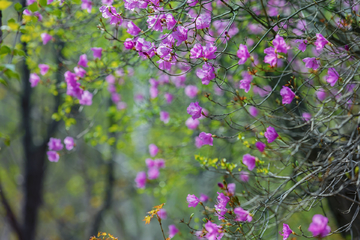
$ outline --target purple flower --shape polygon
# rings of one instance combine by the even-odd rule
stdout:
[[[305,39],[306,40],[301,39],[297,39],[296,38],[295,43],[300,43],[298,47],[299,50],[303,52],[306,50],[307,45],[305,45],[309,42]]]
[[[313,216],[312,221],[308,229],[313,235],[315,237],[320,236],[318,237],[323,237],[327,236],[330,232],[331,230],[330,226],[327,225],[328,221],[328,218],[323,216],[319,214],[317,214]]]
[[[266,133],[265,131],[264,135],[267,139],[268,143],[270,143],[274,141],[278,136],[278,134],[274,128],[270,126],[266,129]]]
[[[173,238],[179,231],[176,227],[175,225],[169,225],[169,238]]]
[[[185,123],[188,128],[193,130],[197,128],[199,124],[200,123],[198,119],[194,119],[191,117],[187,119]]]
[[[240,81],[239,89],[240,87],[240,89],[244,89],[246,93],[250,90],[251,86],[251,80],[247,79],[244,79]]]
[[[166,124],[169,122],[170,118],[170,116],[168,112],[162,111],[160,113],[160,120],[164,122]]]
[[[235,183],[231,183],[227,185],[228,192],[232,195],[236,194],[235,193],[236,185]]]
[[[192,49],[190,51],[190,58],[194,59],[203,57],[203,48],[201,44],[197,43],[196,43]]]
[[[173,95],[169,93],[165,93],[164,96],[166,100],[167,103],[169,104],[173,101],[174,97]]]
[[[307,112],[303,112],[305,113],[302,113],[302,117],[305,122],[309,122],[310,121],[312,116],[311,115],[311,114]]]
[[[83,68],[76,66],[75,68],[74,66],[74,71],[76,75],[76,76],[81,77],[81,78],[85,76],[86,72]]]
[[[249,212],[245,210],[240,207],[238,207],[234,209],[234,212],[236,215],[235,221],[237,221],[246,222],[244,221],[250,222],[252,221],[252,217],[249,213]]]
[[[282,104],[289,104],[291,103],[295,96],[295,94],[289,87],[283,86],[284,87],[280,90],[280,94],[282,97]]]
[[[202,67],[202,69],[198,69],[196,72],[196,75],[202,80],[202,84],[207,85],[209,84],[210,80],[214,79],[215,78],[214,67],[209,63],[204,63]]]
[[[64,143],[66,147],[67,150],[71,150],[73,149],[75,145],[74,140],[73,138],[68,136],[68,138],[67,136],[64,140]]]
[[[51,162],[58,162],[60,155],[55,151],[49,151],[47,152],[48,160]]]
[[[160,44],[156,51],[159,57],[162,58],[163,58],[170,54],[172,50],[167,44],[160,43]]]
[[[165,167],[165,163],[164,159],[155,159],[154,162],[154,166],[160,169],[160,168],[164,168]]]
[[[283,232],[282,234],[280,233],[281,236],[283,236],[283,240],[285,240],[291,235],[289,234],[293,234],[293,232],[287,224],[283,223]]]
[[[190,103],[190,104],[187,109],[187,113],[191,115],[193,119],[196,119],[201,117],[202,107],[200,107],[198,102],[194,102]]]
[[[319,51],[323,49],[325,45],[329,43],[329,42],[326,38],[325,39],[321,33],[317,33],[316,36],[317,38],[315,42],[314,43],[315,47],[316,45],[316,50]]]
[[[249,154],[245,154],[243,157],[243,161],[242,159],[243,164],[247,166],[250,171],[251,171],[255,168],[256,158],[253,156]]]
[[[200,201],[204,203],[208,201],[209,199],[210,198],[206,195],[201,193],[200,196]]]
[[[116,93],[112,93],[111,96],[111,100],[115,103],[117,103],[121,101],[121,97],[118,93],[114,92]]]
[[[206,13],[200,14],[201,15],[197,17],[196,20],[195,24],[197,29],[201,29],[208,28],[210,27],[211,19],[211,14],[207,12]]]
[[[102,48],[98,47],[91,48],[92,52],[93,50],[93,55],[94,59],[101,59],[102,55]]]
[[[45,75],[48,71],[49,70],[49,66],[45,64],[39,64],[38,66],[40,69],[40,73],[41,75]]]
[[[188,207],[196,207],[200,201],[195,195],[192,195],[188,194],[187,198],[186,198],[188,203],[189,203]]]
[[[255,146],[260,152],[264,152],[264,150],[266,146],[266,144],[262,142],[257,142],[256,141]]]
[[[147,178],[146,180],[146,174],[143,170],[142,172],[138,172],[136,178],[135,177],[136,187],[139,188],[143,188],[141,189],[145,188]]]
[[[186,86],[184,90],[186,95],[190,98],[192,98],[196,97],[196,96],[198,93],[198,88],[194,85],[189,85],[187,86]]]
[[[52,38],[52,36],[46,33],[42,33],[41,36],[43,43],[43,45],[46,45]]]
[[[196,5],[198,2],[198,0],[187,0],[188,5],[192,7]]]
[[[157,213],[157,214],[160,218],[161,219],[166,219],[167,217],[167,213],[165,209],[160,209]]]
[[[166,21],[167,29],[169,30],[173,29],[177,22],[171,13],[167,13],[169,14],[166,14],[166,19],[165,17]]]
[[[48,143],[49,150],[58,151],[62,150],[63,148],[63,144],[61,143],[61,139],[54,138],[50,138],[50,139]]]
[[[133,49],[135,47],[135,43],[132,39],[128,38],[129,39],[126,39],[124,43],[124,47],[127,49]]]
[[[274,46],[275,50],[275,53],[287,53],[288,46],[287,46],[285,41],[284,38],[279,35],[276,35],[275,39],[272,42]]]
[[[204,236],[209,240],[220,240],[224,234],[219,231],[221,228],[221,226],[216,225],[218,224],[213,223],[210,221],[208,221],[204,226],[207,232],[208,233]]]
[[[203,57],[207,59],[215,59],[216,57],[215,52],[217,49],[218,48],[211,43],[207,43],[205,47],[203,47]]]
[[[333,87],[338,80],[339,79],[339,75],[335,69],[333,68],[329,68],[328,71],[328,75],[326,76],[326,80],[330,85],[331,86]]]
[[[37,86],[37,85],[40,81],[40,77],[35,73],[31,73],[30,75],[29,82],[31,83],[31,87],[33,87]]]
[[[200,148],[204,145],[202,139],[201,141],[200,137],[196,137],[195,140],[195,146],[198,148]]]
[[[153,99],[157,97],[159,92],[158,88],[153,86],[151,86],[149,90],[150,95],[151,99]]]
[[[91,13],[92,7],[92,2],[89,0],[82,0],[81,9],[85,9],[89,12],[87,13]]]
[[[142,30],[131,21],[130,20],[127,24],[127,33],[129,33],[129,34],[134,36],[138,35],[141,31]]]
[[[93,94],[88,91],[84,91],[79,100],[79,103],[82,105],[90,105],[88,106],[92,105],[92,100]]]
[[[225,218],[223,217],[226,213],[227,211],[226,206],[227,204],[230,200],[230,198],[226,196],[222,193],[219,193],[218,191],[217,204],[214,206],[217,214],[216,214],[220,220]]]
[[[156,167],[152,167],[154,168],[150,168],[148,171],[147,176],[148,174],[148,179],[153,180],[151,179],[156,179],[158,178],[160,173],[158,168]]]
[[[210,133],[201,132],[199,135],[199,137],[201,140],[203,145],[208,145],[213,146],[213,141],[212,134]]]
[[[253,106],[250,106],[249,108],[249,112],[251,116],[256,117],[258,114],[259,113],[257,108]]]
[[[316,91],[317,98],[321,101],[325,100],[326,99],[326,95],[327,95],[324,89],[320,88]]]
[[[187,37],[188,29],[184,27],[180,26],[178,26],[175,32],[172,33],[172,37],[173,36],[176,41],[177,39],[177,46],[180,46],[181,43],[187,40]]]
[[[87,63],[88,63],[87,57],[86,54],[81,54],[83,55],[80,55],[78,63],[78,65],[84,67],[88,67]]]
[[[315,57],[311,58],[307,57],[308,58],[304,58],[303,61],[305,63],[305,67],[309,68],[313,68],[311,69],[315,70],[319,67],[319,63],[318,59],[317,61]]]
[[[241,171],[240,174],[240,180],[244,182],[248,182],[249,180],[249,176],[250,174],[249,173],[245,171]]]
[[[159,150],[159,148],[154,144],[150,144],[149,146],[149,150],[150,156],[155,157],[157,154]]]
[[[237,52],[237,57],[240,59],[238,63],[239,65],[243,64],[248,60],[246,59],[250,58],[250,54],[249,53],[246,45],[241,44],[240,43],[239,48]]]

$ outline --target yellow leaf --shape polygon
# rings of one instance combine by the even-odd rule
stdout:
[[[149,224],[151,219],[151,217],[149,216],[145,216],[144,220],[142,221],[145,221],[145,224]]]
[[[8,23],[8,25],[10,28],[11,29],[14,31],[17,31],[20,25],[18,23],[10,22],[12,23]]]
[[[161,209],[164,205],[164,203],[161,204],[157,206],[154,206],[155,209]]]
[[[0,3],[0,10],[4,10],[13,4],[12,3],[12,2],[7,1],[3,1],[1,0]]]

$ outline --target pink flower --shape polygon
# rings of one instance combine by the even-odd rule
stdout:
[[[31,87],[33,87],[37,86],[40,81],[40,77],[35,73],[31,73],[30,75],[29,82],[31,83]]]
[[[194,119],[191,117],[187,119],[185,123],[188,128],[193,130],[197,128],[199,124],[200,123],[198,119]]]
[[[152,169],[151,167],[148,171],[147,176],[148,174],[148,179],[153,180],[151,179],[156,179],[158,178],[160,173],[158,168],[154,167]]]
[[[306,40],[300,39],[296,39],[295,41],[296,43],[300,43],[298,47],[299,50],[303,52],[306,50],[307,45],[305,45],[309,42],[305,39]]]
[[[216,215],[218,216],[219,220],[221,220],[225,218],[223,217],[226,213],[227,211],[226,206],[227,204],[230,200],[230,198],[226,196],[222,193],[218,193],[220,192],[216,193],[218,194],[217,200],[217,204],[214,206],[216,211]]]
[[[179,231],[176,227],[175,225],[169,225],[169,238],[173,238]]]
[[[79,103],[82,105],[92,105],[92,100],[93,94],[88,91],[84,91],[80,99],[79,98]]]
[[[311,114],[307,112],[303,112],[305,113],[302,113],[302,117],[305,122],[309,122],[310,121],[312,116],[311,115]]]
[[[121,96],[117,93],[112,93],[111,98],[111,100],[115,103],[119,103],[117,102],[121,101]]]
[[[94,59],[101,59],[102,55],[102,48],[98,47],[91,48],[92,52],[93,50],[93,55]]]
[[[49,150],[58,151],[62,150],[63,148],[63,144],[61,143],[61,139],[54,138],[50,138],[50,139],[48,143]]]
[[[192,195],[188,194],[187,198],[186,198],[188,203],[189,203],[188,207],[196,207],[200,201],[195,195]]]
[[[189,98],[193,98],[196,97],[197,93],[198,95],[198,88],[194,85],[189,85],[185,87],[185,93]]]
[[[339,79],[339,75],[335,69],[333,68],[329,68],[328,71],[328,75],[326,76],[326,80],[330,85],[331,86],[333,87],[338,80]]]
[[[249,180],[249,176],[250,174],[249,173],[245,171],[241,171],[240,174],[240,180],[244,182],[248,182]]]
[[[173,95],[169,93],[165,93],[164,96],[166,100],[167,103],[169,104],[173,101],[174,97]]]
[[[232,195],[236,194],[235,193],[236,185],[235,183],[231,183],[227,185],[228,192]]]
[[[160,169],[161,168],[165,168],[165,163],[164,159],[155,159],[154,162],[154,166]]]
[[[207,43],[206,46],[203,47],[203,57],[207,59],[215,59],[216,57],[215,52],[217,49],[218,48],[211,43]]]
[[[60,155],[55,151],[49,151],[47,152],[48,160],[51,162],[58,162]]]
[[[42,33],[41,36],[43,43],[43,45],[46,45],[52,38],[52,36],[46,33]]]
[[[180,26],[178,26],[175,32],[172,33],[172,37],[173,36],[176,41],[177,39],[177,46],[180,46],[181,43],[187,40],[187,37],[188,29],[184,27]]]
[[[169,122],[170,118],[170,116],[168,112],[162,111],[160,113],[160,120],[164,122],[166,124]]]
[[[202,69],[198,69],[196,72],[196,75],[202,80],[202,84],[207,85],[211,82],[209,81],[215,78],[214,68],[211,63],[204,63],[202,67]]]
[[[246,93],[250,90],[251,86],[251,80],[247,79],[244,79],[240,81],[239,89],[240,87],[240,89],[244,89]]]
[[[190,51],[190,58],[194,59],[203,57],[203,48],[201,44],[197,43],[196,43],[192,49]]]
[[[162,219],[166,219],[167,217],[167,213],[165,209],[160,209],[157,213],[158,216]]]
[[[216,225],[218,224],[213,223],[210,221],[208,221],[204,226],[207,232],[208,233],[204,236],[209,240],[220,240],[224,234],[220,231],[219,231],[221,228],[221,226]]]
[[[240,207],[238,207],[234,209],[234,212],[236,215],[235,221],[237,221],[246,222],[244,221],[251,222],[252,220],[252,218],[248,211],[245,210]]]
[[[88,63],[87,57],[86,54],[81,54],[83,55],[80,55],[78,63],[78,65],[84,67],[88,67],[87,63]]]
[[[131,21],[130,20],[127,24],[127,33],[131,34],[129,35],[137,36],[141,31],[142,30]]]
[[[315,57],[311,58],[307,57],[308,58],[304,58],[303,61],[305,63],[305,67],[309,68],[313,68],[311,69],[316,70],[319,66],[319,61],[314,58]]]
[[[196,5],[198,2],[198,0],[187,0],[188,5],[192,7]]]
[[[118,110],[122,110],[127,108],[127,104],[124,102],[118,102],[116,105]]]
[[[283,232],[282,234],[280,233],[281,236],[283,236],[283,240],[285,240],[291,235],[289,234],[293,234],[293,232],[287,224],[283,223]]]
[[[177,22],[171,13],[167,13],[169,14],[166,14],[166,19],[165,17],[166,21],[167,29],[169,30],[173,29]]]
[[[149,146],[149,150],[150,156],[155,157],[159,151],[159,148],[154,144],[150,144]]]
[[[276,131],[273,127],[269,126],[264,134],[264,135],[267,139],[268,143],[271,143],[272,142],[278,137],[278,133]]]
[[[269,47],[264,50],[264,53],[267,54],[264,59],[265,64],[266,63],[269,63],[271,67],[275,67],[277,63],[278,56],[276,52],[275,54],[275,49],[273,47]]]
[[[266,144],[261,142],[257,142],[256,141],[255,146],[260,152],[264,152],[264,150],[266,146]]]
[[[258,114],[258,109],[256,107],[252,106],[249,107],[249,112],[251,116],[256,117]]]
[[[208,201],[209,199],[210,198],[206,195],[201,193],[200,196],[200,201],[204,203]]]
[[[114,84],[115,82],[115,77],[114,76],[110,74],[111,75],[109,75],[104,79],[110,84]]]
[[[280,90],[280,94],[282,97],[282,104],[289,104],[291,103],[295,96],[295,94],[289,87],[283,86],[284,87]]]
[[[76,75],[77,76],[83,78],[85,76],[86,72],[83,68],[76,66],[75,68],[74,66],[74,71]]]
[[[287,46],[285,41],[284,38],[279,35],[276,35],[275,39],[272,42],[274,46],[275,50],[275,53],[287,53],[288,46]]]
[[[145,188],[147,178],[146,180],[146,174],[143,170],[142,172],[138,172],[136,178],[135,177],[136,187],[139,188],[143,188],[141,189]]]
[[[239,65],[243,64],[248,60],[246,59],[250,58],[250,54],[249,53],[246,45],[240,44],[239,46],[239,50],[237,52],[237,57],[240,59],[238,63]]]
[[[256,162],[256,158],[253,156],[249,154],[245,154],[243,157],[243,161],[242,159],[243,164],[247,166],[250,171],[251,171],[255,168]]]
[[[210,27],[211,19],[211,14],[207,12],[206,13],[200,14],[201,15],[197,17],[196,20],[195,25],[196,23],[196,28],[199,29],[209,28]]]
[[[264,97],[268,95],[272,90],[271,86],[267,85],[262,88],[255,86],[254,85],[253,92],[261,96],[262,97]]]
[[[40,73],[41,75],[45,75],[48,71],[49,70],[49,66],[45,64],[39,64],[38,66],[40,69]]]
[[[68,136],[68,138],[67,136],[64,140],[64,143],[66,147],[67,150],[71,150],[73,149],[75,145],[74,140],[73,138]]]
[[[326,93],[324,89],[320,88],[316,91],[317,98],[321,101],[325,100],[326,98],[327,93]]]
[[[157,97],[159,92],[158,88],[153,86],[151,86],[149,90],[150,95],[151,99],[153,99]]]
[[[318,51],[323,49],[325,45],[329,43],[329,42],[326,38],[325,39],[321,33],[317,33],[316,36],[317,38],[315,42],[314,43],[315,47],[316,45],[316,50]]]
[[[193,119],[196,119],[201,117],[202,109],[199,105],[199,103],[197,102],[195,102],[190,103],[190,104],[187,109],[187,113],[191,115]]]
[[[198,148],[200,148],[204,145],[202,139],[201,141],[200,137],[196,137],[195,140],[195,146]]]
[[[213,138],[211,133],[208,133],[202,132],[199,134],[199,138],[202,140],[202,144],[204,145],[208,145],[213,146]]]
[[[312,221],[308,229],[313,235],[315,237],[320,236],[318,237],[323,237],[327,236],[330,232],[331,230],[330,226],[327,225],[328,221],[328,218],[323,216],[319,214],[317,214],[313,216]]]
[[[92,2],[89,0],[82,0],[81,9],[85,9],[89,12],[87,13],[91,13],[92,7]]]

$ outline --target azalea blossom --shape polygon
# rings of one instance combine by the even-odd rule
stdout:
[[[246,45],[241,44],[240,43],[239,48],[237,52],[237,56],[239,59],[238,63],[239,65],[243,64],[248,60],[246,59],[250,58],[250,54],[249,53]]]
[[[317,33],[316,36],[317,38],[315,42],[314,43],[315,47],[316,45],[316,50],[320,51],[321,50],[323,49],[325,45],[329,43],[329,42],[321,33]]]
[[[188,207],[196,207],[200,201],[195,195],[188,194],[187,198],[187,202],[189,203]]]
[[[37,86],[40,81],[40,77],[35,73],[31,73],[29,78],[30,84],[31,82],[31,87],[33,87]]]
[[[312,221],[308,229],[312,233],[314,237],[323,237],[327,236],[330,232],[331,230],[330,226],[326,225],[328,224],[328,218],[322,215],[318,214],[317,214],[313,216]]]
[[[280,90],[280,94],[282,97],[282,104],[289,104],[291,103],[295,96],[295,94],[289,87],[283,86],[284,87]]]
[[[208,145],[213,146],[213,138],[211,133],[208,133],[202,132],[199,134],[199,138],[201,139],[203,145]]]
[[[291,235],[289,234],[294,234],[294,233],[290,228],[288,224],[283,223],[283,233],[280,232],[280,235],[283,236],[283,240],[285,240]]]
[[[193,119],[196,119],[201,117],[202,109],[202,107],[200,107],[198,102],[194,102],[190,103],[190,104],[187,109],[187,113],[191,115]]]
[[[272,142],[279,136],[275,129],[273,127],[269,126],[264,134],[264,135],[267,139],[268,143],[271,143]]]
[[[339,74],[337,72],[334,68],[329,68],[328,71],[328,75],[326,76],[326,80],[330,85],[331,86],[333,87],[335,85],[339,78]]]
[[[255,167],[256,162],[256,158],[253,156],[249,154],[245,154],[243,157],[242,161],[244,165],[246,165],[251,172]]]

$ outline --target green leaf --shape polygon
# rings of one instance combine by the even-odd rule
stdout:
[[[24,51],[23,50],[15,49],[14,50],[14,55],[21,56],[25,56],[26,55]]]
[[[47,0],[40,0],[39,3],[40,5],[44,7],[45,6],[47,5]]]
[[[5,54],[7,54],[11,52],[11,50],[8,46],[4,45],[2,47],[1,45],[0,51],[0,55]]]
[[[31,12],[35,12],[38,11],[39,8],[38,7],[37,2],[34,3],[28,6],[28,8]]]
[[[22,5],[20,3],[16,3],[14,6],[15,10],[19,12],[22,10]]]
[[[5,79],[1,78],[0,79],[0,83],[6,86],[8,85],[7,81]]]

